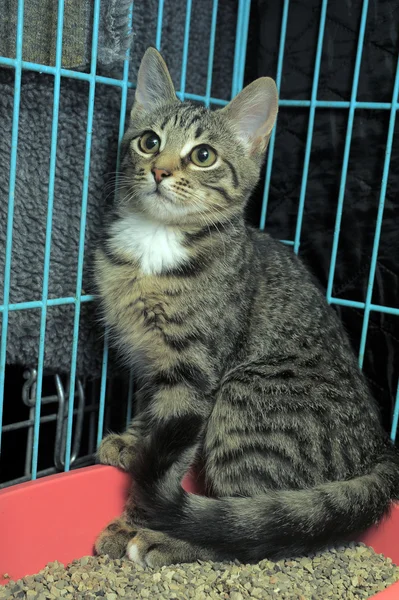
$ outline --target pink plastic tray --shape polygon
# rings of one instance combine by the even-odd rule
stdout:
[[[14,580],[39,571],[49,562],[56,560],[66,564],[76,558],[92,554],[95,537],[107,523],[122,512],[130,482],[128,476],[112,467],[94,466],[67,473],[46,477],[37,481],[22,484],[0,491],[0,584],[6,584],[9,578]],[[392,558],[395,563],[399,565],[399,531],[399,506],[394,506],[390,516],[377,528],[372,528],[360,539],[378,552]],[[379,600],[399,600],[399,582],[373,597]],[[196,493],[200,491],[198,482],[187,477],[182,486],[188,491]]]

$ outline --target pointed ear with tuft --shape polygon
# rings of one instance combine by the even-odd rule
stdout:
[[[139,112],[149,112],[164,104],[178,102],[172,80],[165,62],[160,53],[154,48],[150,47],[146,51],[142,59],[139,69],[134,103],[131,115],[132,117]]]
[[[223,113],[231,120],[239,138],[247,148],[250,155],[255,154],[264,153],[267,147],[271,132],[275,123],[278,110],[278,95],[276,85],[272,78],[263,77],[256,80],[243,89],[221,112]]]

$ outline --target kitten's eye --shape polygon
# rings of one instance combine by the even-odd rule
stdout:
[[[144,133],[144,135],[140,138],[139,142],[139,146],[142,151],[146,153],[153,154],[159,151],[160,145],[160,140],[159,136],[155,133],[151,131]]]
[[[191,153],[190,158],[193,163],[197,166],[202,167],[208,167],[213,165],[216,161],[217,157],[216,153],[210,146],[204,145],[200,145],[195,148]]]

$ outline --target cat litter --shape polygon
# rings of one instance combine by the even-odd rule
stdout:
[[[395,566],[390,559],[376,553],[363,544],[351,543],[308,556],[275,562],[264,560],[255,565],[226,564],[205,562],[164,567],[159,570],[145,569],[125,559],[113,561],[106,556],[82,558],[74,561],[65,568],[60,562],[49,563],[39,574],[25,577],[15,582],[11,581],[0,589],[0,599],[52,600],[61,598],[67,600],[89,600],[97,598],[109,600],[145,598],[170,600],[205,599],[243,600],[247,599],[334,600],[370,598],[399,579],[399,567]]]

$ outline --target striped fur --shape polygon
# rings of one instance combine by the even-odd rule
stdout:
[[[110,525],[97,540],[97,551],[119,555],[126,550],[132,559],[151,566],[201,558],[255,560],[311,550],[362,530],[381,519],[399,492],[398,459],[379,423],[377,410],[340,322],[300,260],[278,242],[244,224],[244,206],[258,178],[277,109],[276,91],[271,80],[261,79],[247,87],[226,109],[210,112],[199,106],[177,102],[165,64],[155,50],[148,50],[142,62],[130,128],[126,134],[117,215],[98,254],[96,274],[106,318],[126,363],[135,366],[139,385],[138,416],[126,434],[106,436],[99,450],[99,461],[128,469],[136,480],[123,520]],[[179,485],[185,472],[197,460],[203,465],[208,498],[186,494]],[[218,161],[208,169],[192,165],[190,151],[200,143],[212,146]],[[160,138],[160,151],[147,156],[140,148],[140,137],[151,130]],[[171,173],[157,185],[150,171],[155,167]]]

